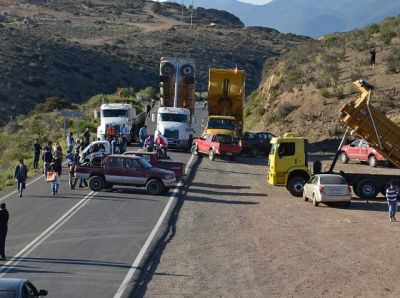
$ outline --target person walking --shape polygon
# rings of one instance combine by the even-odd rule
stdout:
[[[371,56],[370,57],[370,65],[374,67],[375,66],[376,58],[376,52],[375,48],[374,48],[369,51],[369,52]]]
[[[148,103],[146,107],[146,118],[147,116],[150,117],[151,107],[150,103]]]
[[[38,141],[38,139],[35,139],[34,148],[34,154],[33,167],[34,169],[38,169],[38,165],[41,149],[41,147]]]
[[[48,169],[53,159],[53,155],[51,152],[51,147],[47,146],[46,146],[44,151],[42,155],[43,165],[43,172],[45,180],[47,180],[47,175]]]
[[[90,137],[91,137],[90,133],[89,128],[86,128],[83,134],[84,142],[87,146],[90,142]]]
[[[26,165],[24,165],[23,159],[20,159],[19,164],[16,166],[14,174],[14,178],[17,182],[17,187],[19,195],[19,197],[22,197],[23,190],[25,189],[25,184],[27,177],[27,169]]]
[[[60,182],[60,178],[62,170],[61,161],[61,159],[57,158],[53,158],[53,160],[48,169],[48,172],[53,171],[56,173],[55,179],[52,182],[51,180],[51,185],[52,195],[54,195],[57,193],[58,193]]]
[[[0,206],[0,261],[4,261],[6,260],[5,249],[5,243],[8,230],[8,226],[9,214],[8,210],[6,208],[6,203],[1,203]]]
[[[390,221],[396,221],[395,214],[396,216],[397,208],[397,198],[398,190],[396,186],[392,181],[386,191],[386,198],[388,202],[389,215]]]
[[[74,137],[73,136],[73,132],[70,132],[69,136],[66,138],[67,146],[67,148],[68,146],[67,151],[71,151],[72,153],[73,148],[75,145]]]
[[[140,128],[139,133],[140,145],[141,149],[144,145],[144,142],[148,134],[147,133],[147,127],[145,124],[144,126]]]

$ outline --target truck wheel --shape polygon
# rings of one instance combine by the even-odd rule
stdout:
[[[215,159],[215,154],[213,149],[210,149],[209,154],[209,159],[212,161],[216,160]]]
[[[101,191],[104,187],[105,183],[104,179],[100,176],[94,176],[89,179],[89,186],[92,191]]]
[[[298,197],[302,197],[303,193],[303,188],[306,182],[306,179],[303,177],[294,177],[288,182],[287,187],[288,190],[293,196]]]
[[[343,164],[347,164],[349,160],[349,159],[346,153],[344,152],[343,151],[340,155],[340,159]]]
[[[146,189],[149,194],[154,195],[158,195],[162,193],[164,189],[164,186],[159,180],[153,179],[146,184]]]
[[[375,184],[372,180],[366,179],[362,179],[357,185],[357,192],[360,198],[367,199],[367,200],[375,198],[378,192],[377,188]]]
[[[251,151],[251,156],[253,157],[257,157],[258,155],[258,149],[256,148],[252,148]]]
[[[368,158],[368,162],[371,167],[376,167],[377,165],[377,160],[375,156],[373,155],[372,155]]]
[[[197,145],[195,144],[193,144],[191,148],[191,153],[194,155],[198,155],[199,152],[198,151]]]

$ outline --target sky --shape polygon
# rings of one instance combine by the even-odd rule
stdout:
[[[241,2],[249,3],[251,4],[260,5],[268,3],[272,1],[273,0],[238,0]]]

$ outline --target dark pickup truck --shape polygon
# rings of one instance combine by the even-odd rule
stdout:
[[[170,188],[176,184],[176,178],[174,172],[154,167],[143,158],[138,156],[131,155],[108,155],[101,163],[101,165],[97,165],[89,162],[76,167],[75,176],[79,178],[89,179],[89,186],[92,191],[100,191],[104,189],[111,189],[115,185],[122,185],[142,187],[146,187],[148,194],[157,195],[163,193],[168,192]]]
[[[185,172],[185,163],[180,162],[172,161],[168,159],[161,159],[158,157],[156,152],[136,151],[128,151],[123,154],[126,155],[133,155],[138,156],[143,158],[147,161],[154,167],[169,170],[174,172],[177,180],[178,181],[184,176]]]

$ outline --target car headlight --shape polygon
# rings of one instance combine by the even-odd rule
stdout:
[[[164,179],[168,180],[176,178],[175,177],[175,175],[173,174],[169,174],[171,175],[164,175],[163,178]]]

